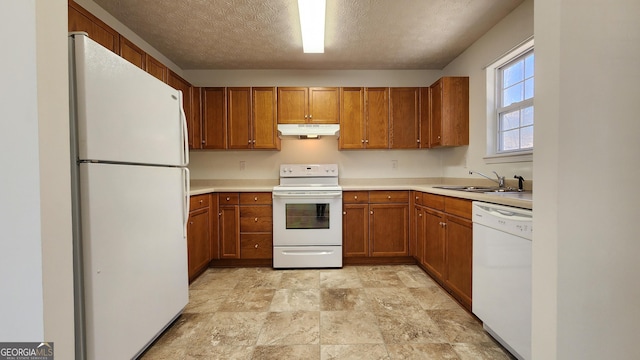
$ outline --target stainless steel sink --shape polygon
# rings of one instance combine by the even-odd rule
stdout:
[[[479,193],[492,193],[515,192],[519,192],[517,189],[509,187],[502,188],[494,187],[472,186],[448,185],[443,185],[441,186],[434,186],[434,188],[449,190],[461,191]]]

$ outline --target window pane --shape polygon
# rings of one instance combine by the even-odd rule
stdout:
[[[522,125],[520,126],[524,126],[533,125],[534,121],[534,108],[535,107],[531,106],[520,110],[522,111],[521,115]]]
[[[534,97],[534,78],[531,78],[525,81],[525,92],[524,99],[529,99]]]
[[[501,142],[502,146],[500,150],[503,151],[519,150],[519,129],[515,129],[501,133]]]
[[[515,111],[503,114],[501,114],[500,129],[500,131],[503,131],[512,129],[516,128],[520,126],[520,115],[518,110]]]
[[[528,126],[520,129],[520,134],[521,148],[524,149],[533,148],[533,126]]]
[[[503,88],[506,88],[518,82],[523,81],[524,77],[524,62],[525,61],[521,60],[503,69]]]
[[[525,76],[524,74],[525,79],[529,78],[534,76],[534,55],[533,53],[529,55],[524,59],[525,65],[524,64],[525,70]]]
[[[506,89],[503,93],[503,102],[502,106],[505,107],[513,103],[523,101],[523,92],[524,84],[521,82],[513,86]]]

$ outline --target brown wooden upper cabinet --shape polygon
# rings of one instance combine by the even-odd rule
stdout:
[[[341,88],[340,98],[341,100],[339,149],[385,149],[389,147],[389,88]]]
[[[405,87],[401,88],[390,88],[390,148],[395,149],[414,149],[420,147],[419,129],[420,113],[420,88],[414,87]]]
[[[285,124],[326,123],[339,123],[339,87],[278,87],[277,105],[278,123]]]
[[[208,87],[202,89],[202,149],[227,149],[227,136],[226,91],[225,87]]]
[[[138,67],[143,70],[146,70],[146,60],[147,54],[137,46],[121,35],[120,34],[119,41],[119,54],[120,56]]]
[[[280,145],[280,140],[277,135],[276,110],[276,89],[273,87],[260,87],[256,88],[244,87],[233,87],[227,89],[227,143],[229,149],[279,149]]]
[[[469,145],[469,77],[443,77],[431,85],[431,92],[430,96],[431,102],[429,147],[452,146]]]
[[[83,31],[87,33],[90,38],[117,54],[120,54],[119,37],[119,33],[86,10],[75,2],[71,0],[68,3],[68,29],[70,32],[75,31]]]
[[[145,69],[148,73],[162,81],[166,83],[168,80],[168,68],[162,63],[148,54],[147,53],[146,60]]]

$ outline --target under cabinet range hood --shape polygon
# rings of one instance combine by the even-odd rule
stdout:
[[[322,136],[339,136],[339,124],[278,124],[278,133],[281,138],[286,137],[296,137],[302,139],[311,139],[318,138]]]

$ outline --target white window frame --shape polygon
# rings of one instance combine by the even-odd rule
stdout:
[[[498,137],[499,123],[497,108],[497,103],[501,98],[498,91],[501,91],[500,82],[501,79],[499,69],[510,62],[520,57],[534,48],[534,40],[531,38],[526,40],[486,67],[486,92],[487,96],[486,133],[486,155],[484,158],[485,162],[489,164],[497,163],[520,162],[529,162],[533,161],[533,149],[505,152],[497,152],[499,139]]]

